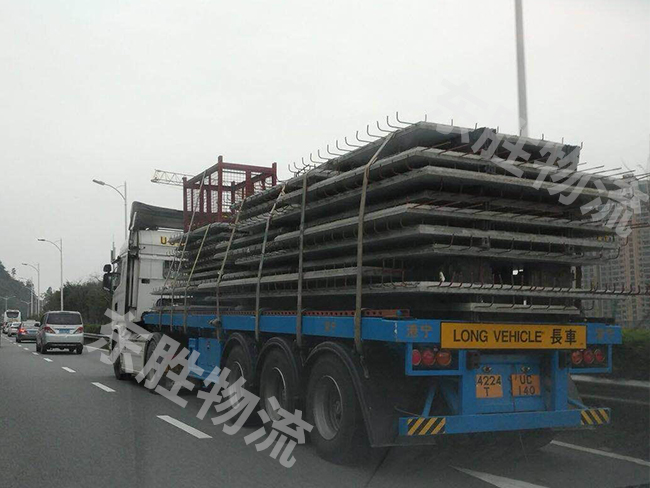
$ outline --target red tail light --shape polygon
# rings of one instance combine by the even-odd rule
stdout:
[[[52,333],[52,334],[56,333],[55,330],[48,326],[45,326],[44,329],[45,332],[48,333]]]
[[[583,355],[582,351],[577,350],[572,352],[571,356],[571,360],[574,365],[581,365],[583,361]]]
[[[450,365],[452,361],[452,353],[446,350],[440,350],[436,355],[436,361],[438,365],[445,367]]]
[[[79,327],[75,330],[74,334],[80,334],[84,332],[84,331],[83,327]]]
[[[595,356],[593,351],[589,349],[587,349],[583,351],[583,360],[585,364],[585,365],[589,365],[593,364],[595,360]]]
[[[23,334],[25,333],[25,329],[21,328],[18,329],[18,334]]]
[[[412,354],[412,364],[413,366],[417,366],[421,363],[422,357],[421,352],[417,349],[413,349]]]
[[[601,363],[605,362],[607,357],[605,352],[601,349],[595,349],[594,352],[595,359],[597,363]]]
[[[435,353],[430,349],[425,349],[422,354],[422,364],[425,366],[432,366],[435,362]]]

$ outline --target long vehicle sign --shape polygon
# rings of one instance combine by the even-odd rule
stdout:
[[[586,345],[586,326],[576,325],[524,325],[504,324],[443,322],[441,326],[441,347],[449,349],[584,349]]]

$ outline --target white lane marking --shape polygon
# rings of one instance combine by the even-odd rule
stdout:
[[[165,415],[159,415],[158,418],[175,426],[199,439],[204,439],[211,438],[211,436],[200,431],[192,427],[169,416]]]
[[[76,371],[70,368],[66,367],[62,367],[62,369],[70,373],[75,373]]]
[[[650,468],[650,462],[640,459],[631,457],[608,452],[590,448],[580,446],[559,441],[554,440],[550,443],[558,446],[576,450],[589,453],[626,461]]]
[[[32,354],[38,356],[38,353],[37,352],[33,352]]]
[[[591,383],[605,385],[623,386],[632,387],[642,388],[650,390],[650,381],[630,380],[626,380],[603,378],[578,374],[580,375],[572,375],[571,378],[576,382]]]
[[[632,405],[647,406],[650,404],[647,401],[619,398],[597,395],[592,395],[580,394],[581,398],[588,399],[592,399],[609,402],[623,403]]]
[[[114,392],[116,391],[111,388],[98,382],[92,382],[93,385],[107,392]]]
[[[481,472],[473,471],[472,470],[455,467],[455,469],[469,475],[479,479],[499,488],[548,488],[543,486],[503,477]]]
[[[54,361],[48,358],[44,358],[43,357],[44,361],[51,362],[52,362]]]

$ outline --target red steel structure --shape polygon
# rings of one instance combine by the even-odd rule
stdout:
[[[258,191],[264,190],[277,184],[277,164],[273,163],[271,167],[266,167],[231,163],[223,161],[223,156],[219,156],[217,163],[203,172],[189,179],[183,178],[184,201],[183,206],[185,232],[192,230],[213,222],[226,222],[230,220],[232,215],[232,206],[240,202],[246,197]],[[195,213],[191,230],[190,225],[193,212]]]

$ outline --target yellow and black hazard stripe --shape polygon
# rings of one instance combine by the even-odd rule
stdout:
[[[597,425],[608,424],[610,421],[610,417],[608,409],[587,409],[581,411],[581,425]]]
[[[409,418],[407,421],[407,435],[411,436],[436,435],[445,433],[446,419],[445,417],[422,417],[420,418]]]

